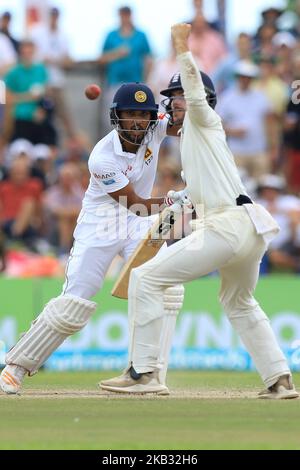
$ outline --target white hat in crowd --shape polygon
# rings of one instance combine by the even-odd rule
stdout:
[[[234,71],[235,75],[239,76],[243,76],[251,78],[257,78],[259,75],[259,68],[254,64],[249,61],[239,61],[236,65],[234,69]]]
[[[38,159],[42,160],[46,160],[50,158],[51,156],[51,151],[50,147],[44,144],[36,144],[33,148],[32,155],[32,159],[34,160],[38,160]]]
[[[282,32],[279,32],[275,34],[272,41],[274,45],[274,46],[278,47],[285,46],[292,49],[296,46],[297,42],[296,38],[289,32],[285,31]]]
[[[286,0],[264,0],[263,5],[263,11],[262,13],[266,11],[271,10],[283,11],[286,7]]]
[[[27,140],[25,139],[17,139],[10,144],[8,148],[8,157],[9,161],[11,161],[19,156],[26,154],[28,157],[32,157],[33,148],[33,144]]]
[[[258,185],[261,189],[265,188],[274,189],[279,191],[283,191],[286,187],[286,183],[285,178],[277,175],[272,174],[268,174],[263,176],[259,179]]]

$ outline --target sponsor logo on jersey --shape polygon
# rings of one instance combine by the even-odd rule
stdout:
[[[129,172],[132,171],[133,168],[130,164],[125,171],[122,171],[123,174],[127,177]]]
[[[144,103],[147,99],[147,94],[143,91],[137,91],[135,94],[135,100],[140,103]]]
[[[146,165],[148,166],[151,162],[153,159],[153,154],[151,149],[147,148],[147,149],[144,156],[144,160]]]
[[[100,174],[93,173],[93,176],[97,179],[106,180],[104,179],[112,178],[117,174],[113,172],[110,173],[104,174],[98,175]]]
[[[117,180],[111,179],[110,180],[102,181],[103,184],[107,186],[111,185],[117,182],[115,181]]]
[[[159,120],[163,120],[166,116],[166,113],[158,113],[158,118]]]

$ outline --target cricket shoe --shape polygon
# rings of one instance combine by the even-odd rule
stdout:
[[[138,394],[144,394],[153,393],[159,395],[169,395],[170,393],[168,387],[164,385],[159,382],[158,374],[157,370],[152,372],[140,374],[136,373],[132,367],[127,370],[120,376],[107,380],[100,382],[99,385],[101,389],[117,393]]]
[[[19,366],[13,365],[7,365],[3,370],[0,376],[0,389],[7,394],[17,394],[20,392],[23,379],[27,372],[24,368]]]
[[[280,377],[278,381],[272,386],[265,390],[259,393],[259,398],[262,399],[282,400],[287,399],[294,399],[299,397],[299,393],[296,390],[293,384],[291,375],[285,375]]]

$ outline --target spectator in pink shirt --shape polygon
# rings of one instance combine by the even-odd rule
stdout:
[[[197,14],[192,23],[192,29],[189,40],[189,46],[199,66],[199,68],[209,74],[213,72],[219,64],[227,55],[227,50],[225,41],[222,35],[210,27],[202,13]]]

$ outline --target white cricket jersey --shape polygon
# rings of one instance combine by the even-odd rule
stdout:
[[[233,156],[227,144],[225,134],[220,117],[208,104],[204,87],[198,68],[190,51],[177,56],[180,69],[182,84],[187,105],[187,110],[181,136],[181,151],[182,165],[186,180],[187,187],[194,205],[204,205],[205,211],[228,206],[236,206],[236,199],[242,194],[247,194],[238,173]]]
[[[156,174],[160,144],[166,135],[168,120],[162,115],[154,131],[152,139],[149,144],[140,146],[136,154],[125,152],[123,150],[117,131],[113,130],[96,145],[91,154],[88,163],[91,176],[89,186],[85,194],[83,202],[83,209],[87,212],[102,216],[110,208],[114,209],[113,213],[117,213],[120,209],[120,204],[112,198],[109,194],[117,191],[131,183],[136,194],[142,198],[149,199],[152,192]],[[128,211],[128,215],[136,216],[132,213]]]

